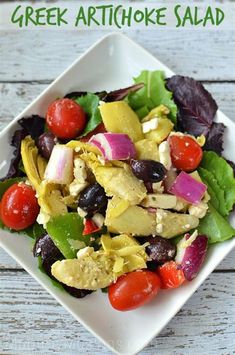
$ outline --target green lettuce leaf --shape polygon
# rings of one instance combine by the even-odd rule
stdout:
[[[223,216],[209,203],[209,210],[205,217],[201,220],[199,225],[197,229],[198,229],[199,234],[204,234],[208,236],[210,245],[211,244],[221,242],[222,242],[231,238],[235,235],[235,230]]]
[[[62,291],[66,291],[65,290],[61,283],[55,279],[49,276],[43,267],[42,257],[40,256],[37,257],[38,261],[38,267],[40,271],[44,274],[48,276],[49,279],[52,284],[52,285],[56,287]]]
[[[33,225],[22,231],[20,232],[24,234],[25,234],[30,237],[34,239],[36,239],[40,236],[46,232],[46,231],[43,227],[43,226],[39,224],[36,221]]]
[[[143,118],[150,111],[157,106],[162,104],[169,108],[170,112],[169,117],[175,125],[177,122],[177,107],[172,97],[172,93],[166,89],[165,83],[164,72],[162,71],[151,71],[143,70],[138,77],[134,78],[135,83],[144,83],[145,85],[143,88],[134,93],[130,93],[128,96],[128,102],[131,107],[135,110],[139,117],[139,118]]]
[[[208,183],[212,190],[213,189],[216,194],[220,204],[223,205],[223,198],[221,199],[222,194],[218,195],[218,187],[222,191],[224,195],[225,205],[227,210],[227,214],[232,210],[235,203],[235,182],[234,173],[232,167],[223,158],[218,156],[215,152],[209,151],[204,151],[203,158],[200,166],[210,172],[213,177],[216,181],[216,183],[213,182],[214,180]],[[223,213],[223,206],[222,211]]]
[[[86,136],[89,133],[95,129],[102,121],[101,115],[98,107],[100,99],[97,95],[90,93],[87,94],[79,97],[75,100],[84,110],[87,115],[88,119],[87,123],[83,132],[80,137]]]
[[[31,226],[23,230],[17,231],[11,229],[5,226],[1,220],[0,221],[0,229],[6,230],[7,231],[11,233],[15,233],[19,234],[26,235],[34,239],[38,238],[40,236],[44,233],[45,233],[45,229],[40,225],[36,222]]]
[[[76,213],[67,213],[67,214],[54,217],[47,224],[47,231],[53,241],[57,247],[67,260],[68,259],[75,258],[77,252],[79,248],[79,243],[83,247],[93,244],[94,240],[98,235],[96,233],[83,236],[82,233],[84,228],[83,219]]]
[[[13,233],[23,234],[35,239],[41,235],[45,232],[44,228],[36,222],[31,226],[23,230],[17,232],[5,226],[1,220],[0,221],[0,229],[3,229]],[[0,200],[7,189],[14,184],[20,182],[24,181],[24,178],[11,178],[1,182],[0,183]]]
[[[223,216],[227,216],[229,212],[226,206],[225,198],[225,194],[224,190],[221,189],[217,182],[217,181],[211,172],[199,166],[198,171],[198,172],[203,182],[207,185],[208,189],[208,192],[210,196],[210,202],[217,211]]]

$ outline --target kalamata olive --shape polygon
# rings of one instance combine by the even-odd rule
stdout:
[[[45,234],[41,236],[36,240],[33,250],[33,255],[36,257],[41,256],[42,266],[46,273],[51,277],[51,267],[54,262],[62,258],[63,258],[63,256],[60,251],[56,246],[48,234]]]
[[[137,160],[131,159],[130,164],[133,174],[139,179],[144,181],[145,182],[150,182],[154,183],[155,182],[159,182],[163,180],[165,176],[167,171],[165,167],[159,162],[152,160]]]
[[[78,202],[78,206],[86,212],[87,212],[89,216],[91,216],[97,212],[101,212],[101,213],[105,211],[107,207],[108,199],[102,186],[97,183],[95,183],[89,186],[81,192]]]
[[[146,247],[146,251],[149,256],[152,260],[153,261],[159,263],[157,264],[161,264],[174,259],[176,252],[176,248],[174,244],[173,244],[168,240],[158,236],[154,237],[152,237],[146,238],[146,241],[150,243],[150,245]]]
[[[57,141],[57,139],[53,133],[49,132],[45,132],[38,138],[37,142],[37,146],[39,150],[39,152],[44,158],[49,159],[52,151]]]

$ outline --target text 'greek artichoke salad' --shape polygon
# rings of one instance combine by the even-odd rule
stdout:
[[[99,289],[108,293],[109,302],[116,310],[123,311],[134,309],[153,299],[161,289],[174,289],[196,277],[205,259],[209,245],[230,239],[235,235],[235,231],[229,222],[229,215],[235,205],[235,183],[233,163],[222,157],[224,125],[213,121],[218,107],[213,98],[200,83],[191,78],[176,75],[166,80],[162,71],[142,71],[131,87],[109,92],[71,92],[63,98],[57,98],[49,105],[45,118],[36,115],[19,119],[19,127],[12,136],[13,156],[8,173],[0,182],[0,228],[27,234],[35,239],[33,254],[38,257],[40,269],[49,275],[55,285],[62,288],[75,297],[81,298]]]

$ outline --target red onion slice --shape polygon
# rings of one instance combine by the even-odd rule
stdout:
[[[191,237],[188,233],[184,237],[177,245],[177,254],[175,260],[178,264],[180,264],[184,273],[186,280],[190,281],[196,277],[205,259],[207,250],[208,242],[208,237],[205,235],[197,235],[197,232],[194,232]]]
[[[192,204],[198,204],[201,200],[205,193],[207,189],[207,186],[201,182],[198,181],[188,174],[182,171],[176,178],[169,190],[169,192],[183,199]]]
[[[70,184],[73,179],[73,149],[62,145],[57,144],[59,145],[55,145],[53,149],[48,163],[45,171],[44,178],[44,179],[49,181],[53,183],[62,184]]]
[[[105,160],[128,160],[136,157],[136,153],[135,147],[128,135],[120,133],[100,133],[91,137],[89,142],[97,147],[101,152]]]

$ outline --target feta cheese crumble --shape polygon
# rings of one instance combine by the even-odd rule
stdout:
[[[170,153],[170,147],[168,142],[166,140],[159,145],[159,155],[160,161],[165,167],[168,171],[171,168],[172,164]]]
[[[142,125],[142,129],[143,133],[147,133],[151,131],[152,130],[157,129],[158,125],[158,118],[156,117],[146,122],[143,122]]]

